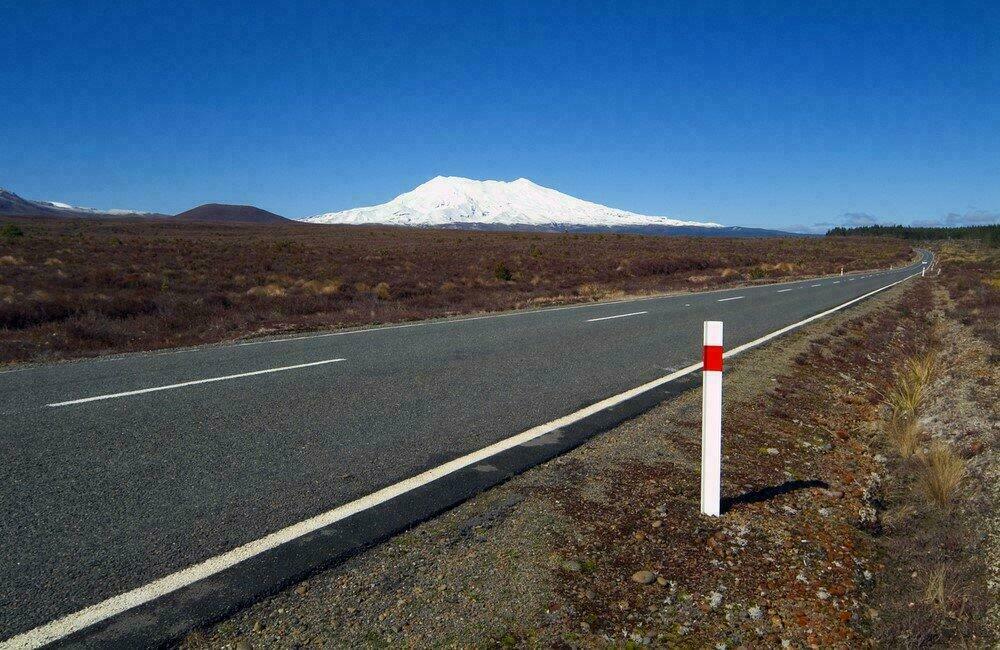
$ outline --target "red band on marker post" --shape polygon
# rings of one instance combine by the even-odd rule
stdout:
[[[709,345],[703,346],[703,370],[708,371],[723,371],[723,346]]]

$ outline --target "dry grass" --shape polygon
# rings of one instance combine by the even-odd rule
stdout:
[[[0,285],[14,288],[14,294],[0,297],[0,362],[39,360],[116,351],[141,350],[230,339],[258,332],[296,331],[401,321],[691,288],[690,277],[704,278],[697,289],[714,289],[759,278],[764,281],[830,273],[841,266],[858,269],[897,265],[911,256],[910,246],[897,240],[852,238],[849,245],[835,238],[743,239],[650,237],[634,235],[531,233],[307,225],[260,226],[163,221],[21,219],[15,220],[22,236],[0,238]]]
[[[893,442],[902,458],[910,458],[916,451],[922,438],[922,432],[915,418],[910,416],[893,415],[888,419],[887,426],[888,435]]]
[[[927,389],[934,376],[937,360],[936,353],[929,351],[919,356],[909,358],[904,365],[902,370],[898,373],[893,384],[883,396],[891,411],[891,418],[898,422],[915,419],[926,397]]]
[[[908,372],[917,382],[926,387],[933,381],[936,373],[938,362],[938,355],[936,350],[932,349],[919,356],[909,359],[908,364]]]
[[[919,476],[920,485],[929,502],[934,504],[943,509],[949,509],[952,503],[957,489],[964,478],[966,473],[964,461],[954,453],[949,445],[941,442],[935,442],[927,452],[921,452],[918,456],[922,466]]]
[[[924,597],[924,602],[934,608],[946,613],[948,609],[948,596],[946,586],[946,569],[943,565],[931,569],[928,573]]]

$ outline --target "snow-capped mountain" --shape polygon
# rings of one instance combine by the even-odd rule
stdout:
[[[65,203],[24,199],[12,192],[0,188],[0,214],[24,215],[63,216],[73,217],[88,216],[161,216],[153,213],[132,210],[110,209],[106,210],[74,206]]]
[[[302,219],[307,222],[330,224],[378,224],[432,227],[452,227],[460,225],[541,229],[578,228],[619,228],[672,227],[723,228],[720,224],[676,220],[664,217],[643,215],[582,200],[536,184],[524,178],[510,182],[438,176],[384,204],[316,215]]]

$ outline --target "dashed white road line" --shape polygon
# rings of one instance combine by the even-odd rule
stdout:
[[[777,291],[777,293],[780,293],[794,290],[792,288],[788,288],[786,289],[782,289]]]
[[[837,284],[841,282],[838,279],[837,281],[833,281],[833,284]]]
[[[638,312],[634,312],[604,317],[595,318],[587,319],[586,323],[587,322],[592,322],[608,320],[622,318],[631,316],[640,315],[648,313],[648,311],[640,311]]]
[[[612,407],[676,379],[700,370],[703,365],[699,362],[670,374],[601,401],[558,419],[542,424],[372,493],[208,559],[13,637],[0,642],[0,650],[17,648],[32,649],[57,641],[86,628],[223,571],[239,563],[389,500],[560,428],[568,426],[593,414]],[[804,325],[836,312],[919,274],[913,274],[827,310],[777,330],[726,352],[723,358],[729,358]]]
[[[172,384],[110,394],[101,395],[46,404],[49,407],[59,407],[136,395],[173,389],[195,385],[241,378],[284,371],[334,363],[347,360],[342,358],[338,358],[261,370],[203,379],[193,380]]]
[[[812,287],[817,287],[821,286],[821,283],[817,284],[814,284],[810,286]]]
[[[736,300],[742,299],[745,297],[743,296],[735,296],[737,297],[732,297],[720,299],[717,300],[717,302],[722,302]]]

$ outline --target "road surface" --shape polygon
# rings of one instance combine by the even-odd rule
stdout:
[[[84,644],[154,641],[322,565],[322,555],[349,552],[461,499],[540,459],[522,448],[495,478],[478,479],[486,473],[453,475],[374,511],[367,521],[360,517],[324,531],[322,544],[295,540],[269,551],[267,563],[244,563],[220,572],[215,564],[179,578],[174,574],[339,506],[699,361],[703,320],[723,320],[729,349],[918,273],[920,263],[901,269],[755,287],[302,336],[28,367],[0,373],[0,511],[0,638],[28,647],[76,633],[70,640]],[[172,575],[140,609],[105,601]],[[81,619],[75,613],[100,605]]]

